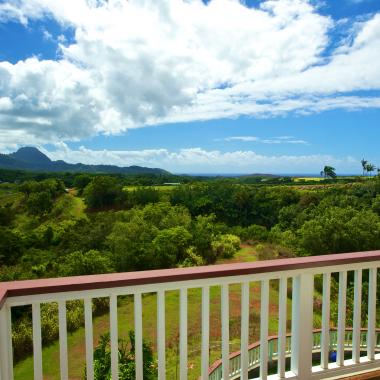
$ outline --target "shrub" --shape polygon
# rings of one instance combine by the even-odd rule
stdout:
[[[119,339],[118,357],[119,361],[119,380],[135,380],[135,340],[134,331],[129,331],[129,343],[122,339]],[[108,333],[100,337],[98,346],[94,349],[94,380],[107,380],[111,379],[111,360],[110,337]],[[153,352],[149,345],[143,340],[143,380],[152,380],[157,378],[156,370],[153,359]],[[86,371],[84,377],[86,379]]]
[[[228,234],[224,234],[226,235],[219,235],[216,241],[215,239],[212,243],[212,249],[216,257],[229,258],[233,257],[233,256],[240,248],[240,238],[234,235]]]

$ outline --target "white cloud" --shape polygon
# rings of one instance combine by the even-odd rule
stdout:
[[[54,152],[39,148],[53,160],[64,160],[71,163],[81,162],[88,164],[112,164],[122,166],[137,165],[163,168],[173,172],[181,173],[249,173],[266,172],[277,173],[312,172],[319,173],[323,165],[333,165],[339,172],[356,172],[360,164],[359,160],[349,157],[336,157],[329,155],[262,155],[250,150],[242,150],[227,152],[216,150],[206,150],[198,147],[171,151],[167,149],[150,149],[129,151],[92,150],[82,146],[76,150],[70,149],[65,143],[56,144]]]
[[[255,136],[232,136],[230,137],[225,138],[222,140],[229,142],[233,141],[248,142],[253,142],[267,144],[307,144],[307,141],[301,139],[297,139],[291,136],[281,136],[267,139],[263,139]]]
[[[76,35],[71,45],[61,37],[60,60],[54,61],[31,58],[16,63],[0,62],[0,99],[9,99],[7,109],[0,100],[0,130],[22,131],[43,143],[56,140],[74,140],[97,134],[117,134],[129,129],[168,122],[202,120],[243,115],[258,117],[271,117],[292,112],[302,113],[319,112],[336,108],[353,110],[380,106],[380,97],[354,95],[355,90],[380,90],[380,40],[380,13],[356,25],[353,40],[345,40],[327,57],[323,54],[330,43],[330,33],[336,25],[329,17],[319,14],[313,3],[306,0],[263,1],[259,8],[249,8],[237,0],[213,0],[206,5],[201,0],[129,0],[6,0],[0,4],[0,22],[17,21],[27,25],[30,20],[53,18],[65,28],[72,28]],[[9,143],[22,142],[9,139]]]

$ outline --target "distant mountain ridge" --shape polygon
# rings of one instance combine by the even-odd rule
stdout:
[[[5,169],[12,169],[27,170],[49,172],[59,172],[63,171],[72,172],[95,173],[116,174],[171,174],[167,171],[159,168],[152,168],[137,166],[120,167],[115,165],[88,165],[80,163],[74,164],[67,163],[61,160],[53,161],[47,156],[36,148],[34,147],[22,147],[16,152],[9,154],[0,154],[0,168]]]

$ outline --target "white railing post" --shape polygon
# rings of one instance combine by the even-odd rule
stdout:
[[[323,276],[323,289],[322,312],[322,321],[321,344],[321,365],[322,369],[328,369],[329,359],[330,337],[330,305],[331,273],[324,273]]]
[[[188,312],[187,307],[188,299],[187,288],[181,288],[180,291],[180,380],[187,380],[188,350],[188,330],[187,332],[188,326]]]
[[[375,358],[376,333],[376,304],[377,282],[377,269],[372,267],[369,271],[368,297],[368,319],[367,342],[367,356],[369,360],[373,361]]]
[[[268,336],[269,314],[269,280],[262,280],[261,283],[261,308],[260,315],[261,313],[260,324],[260,380],[267,380],[268,370]]]
[[[344,355],[345,335],[346,313],[346,306],[347,276],[347,272],[343,272],[339,272],[339,284],[338,307],[338,321],[337,344],[337,353],[336,362],[338,366],[344,366]]]
[[[135,339],[135,376],[136,380],[140,380],[143,379],[143,343],[142,320],[142,294],[137,292],[134,296],[134,305]]]
[[[202,287],[202,341],[201,346],[202,344],[201,351],[201,376],[202,380],[208,380],[209,358],[209,310],[210,306],[209,303],[210,293],[209,295],[210,290],[208,286],[204,286],[206,287]]]
[[[354,363],[360,363],[360,346],[361,324],[361,313],[362,291],[362,269],[358,270],[355,270],[354,277],[355,275],[354,290],[354,303],[353,324],[352,347],[352,358]]]
[[[110,333],[111,355],[111,373],[112,379],[118,379],[119,377],[118,351],[118,327],[117,304],[117,296],[114,294],[110,294]]]
[[[222,376],[223,380],[229,380],[229,284],[223,284],[221,290],[221,310],[222,344]]]
[[[4,304],[0,311],[0,379],[3,380],[13,379],[13,366],[12,343],[11,315],[11,309]]]
[[[85,324],[85,333],[86,355],[86,376],[87,380],[93,380],[94,378],[93,350],[93,333],[92,310],[92,302],[91,298],[84,298]]]
[[[313,274],[304,273],[293,278],[292,316],[291,358],[291,370],[296,375],[299,380],[307,380],[311,378],[312,358],[312,350],[313,338],[312,334],[313,324]]]
[[[240,357],[241,359],[241,372],[240,376],[241,380],[248,380],[248,362],[249,358],[248,354],[249,336],[249,282],[243,282],[241,288],[241,353]]]
[[[284,277],[280,279],[279,290],[279,311],[278,334],[278,375],[280,379],[285,378],[286,356],[286,338],[287,306],[287,279],[288,278]]]
[[[157,353],[158,359],[158,380],[165,380],[166,374],[166,355],[165,351],[166,349],[165,340],[166,336],[165,315],[165,291],[159,290],[157,293],[157,349],[158,355]]]
[[[34,380],[42,380],[43,376],[42,357],[42,346],[41,323],[41,303],[32,303],[32,313],[33,335],[33,345],[34,367]]]
[[[59,334],[60,356],[60,368],[61,380],[68,380],[68,366],[67,343],[67,327],[66,306],[66,302],[62,300],[58,301],[59,323]]]

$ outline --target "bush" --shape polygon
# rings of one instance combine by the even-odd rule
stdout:
[[[76,251],[64,257],[62,263],[58,267],[58,276],[73,276],[86,275],[106,273],[110,273],[114,270],[113,266],[112,261],[108,254],[94,250],[91,250],[87,252]]]
[[[41,192],[31,193],[27,200],[26,205],[28,212],[33,215],[42,215],[46,214],[50,212],[53,206],[53,201],[51,196],[49,192],[45,191]]]
[[[93,179],[85,188],[83,192],[85,202],[89,208],[99,209],[107,207],[119,207],[123,204],[125,200],[127,195],[123,190],[121,185],[118,183],[117,179],[109,176],[98,176]]]
[[[13,323],[12,336],[14,359],[16,363],[33,352],[33,342],[32,329],[31,312],[30,308],[21,310],[16,310],[12,312]],[[41,305],[41,323],[42,341],[44,345],[48,345],[56,341],[59,337],[58,308],[58,303],[46,303]],[[74,332],[80,327],[84,325],[84,310],[82,301],[68,301],[66,305],[67,315],[67,332]],[[100,315],[109,310],[109,298],[95,298],[93,301],[93,315]],[[22,315],[17,319],[18,314]]]
[[[236,252],[240,249],[240,242],[241,244],[240,238],[234,235],[228,234],[223,235],[219,235],[216,240],[211,243],[213,252],[217,258],[229,258],[233,257]]]
[[[119,358],[119,380],[135,380],[135,340],[134,331],[129,331],[129,343],[122,339],[119,339],[118,360]],[[100,337],[98,346],[94,349],[94,380],[107,380],[111,379],[111,360],[110,337],[108,333]],[[156,370],[153,359],[153,352],[149,345],[143,340],[143,380],[152,380],[157,378]],[[84,377],[86,379],[86,371]]]

